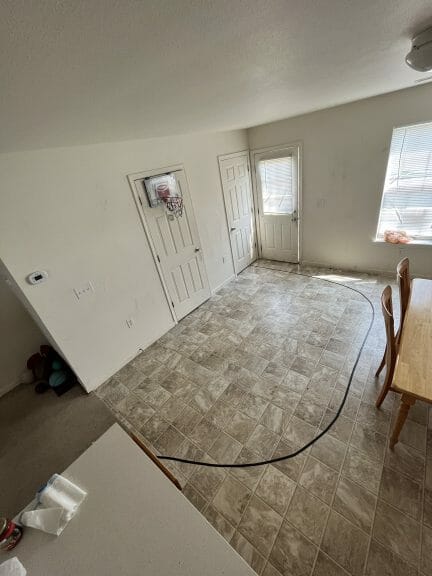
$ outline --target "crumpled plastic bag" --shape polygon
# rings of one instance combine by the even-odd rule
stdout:
[[[26,570],[17,557],[12,557],[14,558],[9,559],[1,564],[0,565],[0,576],[26,576],[27,572]]]

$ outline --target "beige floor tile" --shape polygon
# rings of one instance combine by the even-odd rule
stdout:
[[[425,459],[423,454],[402,443],[397,443],[393,450],[387,449],[385,459],[385,465],[410,477],[414,480],[423,483],[425,464]]]
[[[383,461],[386,447],[386,437],[370,428],[366,425],[357,422],[354,427],[350,443],[350,445],[362,452],[370,459],[382,462]]]
[[[342,477],[339,482],[336,492],[333,504],[333,508],[347,519],[351,521],[352,523],[366,532],[370,532],[372,526],[376,504],[376,496],[359,485],[347,479]]]
[[[372,407],[369,403],[361,402],[357,415],[357,421],[363,425],[373,430],[378,433],[385,435],[388,433],[390,426],[390,416],[388,412]]]
[[[203,495],[205,499],[211,500],[226,477],[226,471],[222,468],[217,468],[201,466],[195,466],[195,469],[189,479],[189,483]]]
[[[215,509],[211,504],[202,512],[206,518],[219,533],[229,542],[231,539],[236,529]]]
[[[327,505],[300,486],[298,485],[292,498],[285,518],[296,528],[316,544],[319,545],[327,520],[329,509]]]
[[[284,576],[303,576],[311,573],[315,558],[317,554],[318,548],[307,539],[296,529],[289,522],[284,521],[277,537],[269,558],[270,563]]]
[[[431,528],[432,528],[432,491],[428,489],[425,488],[424,494],[423,515],[423,522]]]
[[[245,444],[257,425],[257,422],[243,413],[237,411],[232,418],[224,427],[224,431],[234,438],[240,443]]]
[[[256,573],[260,575],[264,568],[265,563],[265,559],[240,533],[236,531],[233,536],[230,543],[233,547],[246,561],[253,569]]]
[[[287,427],[283,436],[285,440],[294,445],[299,447],[304,445],[315,437],[317,433],[317,427],[299,418],[294,414],[289,423]]]
[[[238,481],[230,476],[227,476],[213,499],[213,505],[229,522],[235,526],[238,524],[242,516],[251,496],[251,491]]]
[[[270,552],[277,534],[282,523],[282,517],[269,506],[261,500],[255,496],[252,496],[246,508],[242,518],[238,526],[238,531],[262,554],[267,557]]]
[[[398,509],[416,520],[420,520],[421,512],[421,508],[422,488],[420,484],[392,469],[385,466],[383,470],[380,488],[379,496],[382,500]]]
[[[421,570],[426,574],[432,574],[432,529],[426,526],[423,526],[422,537],[421,565]]]
[[[277,512],[283,516],[286,511],[295,489],[295,483],[291,480],[282,472],[273,466],[267,466],[255,491],[256,495],[273,508]]]
[[[310,492],[328,504],[331,502],[336,486],[338,476],[336,472],[318,460],[310,456],[307,460],[300,478],[299,484],[305,488]]]
[[[261,424],[258,424],[246,444],[248,448],[264,459],[269,459],[273,453],[279,440],[279,436]]]
[[[417,576],[417,569],[413,566],[407,563],[400,557],[395,554],[387,548],[383,546],[373,539],[372,539],[371,543],[366,567],[365,576]]]
[[[183,488],[183,494],[198,510],[202,512],[205,507],[206,507],[208,503],[206,499],[192,486],[190,484],[186,484]]]
[[[160,454],[169,456],[174,455],[186,438],[177,430],[170,424],[168,427],[154,443],[155,447],[159,450]]]
[[[347,445],[327,434],[318,440],[311,448],[311,455],[319,460],[331,468],[337,471],[341,469],[347,449]]]
[[[237,457],[243,448],[242,444],[224,432],[221,432],[212,446],[208,451],[208,454],[213,458],[216,463],[234,463]]]
[[[282,472],[295,482],[299,480],[302,471],[308,455],[304,452],[292,458],[282,460],[273,464],[276,468]],[[273,454],[273,458],[283,457],[297,451],[298,446],[283,440],[281,440]]]
[[[220,432],[220,428],[219,428],[211,422],[206,419],[202,419],[188,436],[198,447],[205,451],[209,450],[218,437]]]
[[[420,524],[387,504],[380,499],[377,506],[373,532],[373,537],[379,542],[387,547],[410,563],[417,564],[420,553]]]
[[[354,448],[350,447],[347,452],[346,458],[342,470],[342,475],[355,482],[374,493],[377,494],[379,489],[381,474],[382,470],[382,466],[375,461],[371,460],[365,455]]]
[[[313,576],[347,576],[347,572],[342,568],[336,564],[333,560],[321,551],[320,551],[317,559],[313,573]]]
[[[267,407],[262,416],[260,420],[260,423],[275,433],[281,435],[285,430],[292,415],[292,413],[288,411],[285,411],[275,405],[270,403]]]
[[[281,573],[269,562],[268,561],[262,573],[263,576],[281,576]]]
[[[329,519],[322,543],[322,550],[354,576],[360,576],[363,572],[367,552],[368,540],[367,535],[348,521],[335,511],[331,511]]]
[[[328,435],[335,438],[341,442],[346,443],[350,440],[354,425],[354,422],[350,419],[343,415],[340,415],[329,430]],[[337,414],[337,413],[331,410],[327,409],[320,424],[320,430],[322,430],[329,425],[331,421],[333,421]]]
[[[264,472],[264,466],[252,466],[254,467],[231,468],[229,470],[230,475],[234,477],[251,490],[254,490],[259,482]],[[253,452],[247,448],[243,448],[236,460],[235,464],[256,462],[261,459]]]

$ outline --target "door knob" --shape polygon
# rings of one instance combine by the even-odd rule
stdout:
[[[231,232],[236,230],[236,228],[235,227],[231,227],[230,230]]]
[[[200,248],[196,247],[194,251],[197,252],[201,251],[200,250]]]

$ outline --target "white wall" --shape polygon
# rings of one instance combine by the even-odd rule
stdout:
[[[180,163],[184,164],[200,235],[211,288],[217,288],[233,274],[217,161],[217,155],[247,149],[246,131],[232,132],[52,149],[0,155],[0,252],[4,262],[30,305],[75,371],[88,391],[97,387],[136,354],[168,330],[173,323],[133,199],[126,176],[132,173]],[[45,269],[49,274],[49,281],[37,286],[31,286],[24,280],[31,271]],[[96,291],[91,297],[78,301],[72,290],[91,280]],[[126,319],[132,315],[136,323],[131,330],[126,325]]]
[[[21,374],[26,370],[26,362],[30,355],[38,351],[40,345],[47,341],[8,283],[8,273],[0,260],[0,368],[0,397],[21,382]]]
[[[397,262],[406,255],[410,258],[413,273],[432,277],[432,246],[409,246],[403,247],[373,242],[375,235],[392,129],[395,126],[432,120],[432,85],[429,84],[277,122],[253,128],[248,131],[249,143],[251,149],[293,142],[300,140],[303,144],[303,261],[329,265],[349,269],[390,271],[394,273]]]

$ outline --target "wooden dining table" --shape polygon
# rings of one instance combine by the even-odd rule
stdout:
[[[411,406],[418,400],[432,403],[432,280],[417,278],[412,281],[410,298],[402,330],[392,387],[392,389],[401,394],[400,406],[396,422],[390,440],[390,446],[392,450],[397,442]]]

